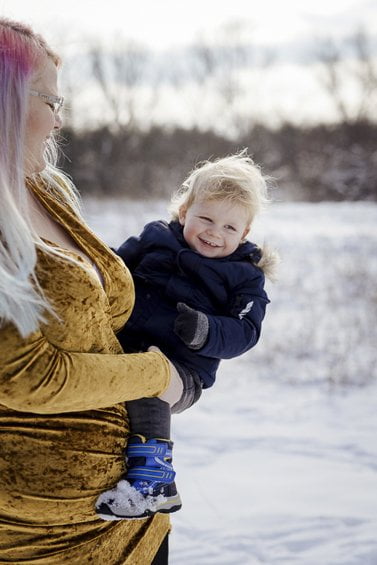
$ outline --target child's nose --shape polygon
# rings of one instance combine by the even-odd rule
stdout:
[[[221,234],[220,233],[218,226],[214,225],[211,225],[208,230],[209,234],[210,234],[215,237],[217,237]]]

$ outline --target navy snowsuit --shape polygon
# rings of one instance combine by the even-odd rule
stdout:
[[[204,389],[212,386],[220,360],[238,356],[254,346],[259,338],[268,298],[264,290],[264,273],[256,266],[261,256],[261,249],[251,242],[242,243],[234,253],[224,258],[207,258],[189,248],[183,237],[183,229],[179,222],[154,221],[146,225],[140,236],[130,238],[120,246],[117,252],[133,274],[136,292],[135,306],[130,319],[118,336],[125,351],[144,351],[151,345],[158,346],[172,362],[176,361],[194,370],[199,375]],[[191,351],[173,331],[174,322],[178,314],[176,305],[182,301],[189,306],[206,314],[209,321],[209,332],[207,341],[200,350]]]

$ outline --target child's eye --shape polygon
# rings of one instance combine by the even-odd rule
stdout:
[[[212,221],[209,217],[201,216],[199,218],[205,221],[210,222]]]
[[[236,229],[231,225],[226,225],[225,228],[232,231],[236,231]]]

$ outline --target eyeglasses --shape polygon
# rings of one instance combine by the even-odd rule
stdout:
[[[29,90],[29,94],[33,96],[39,97],[47,103],[52,105],[54,113],[57,114],[59,113],[64,103],[64,97],[54,96],[55,95],[50,95],[34,90]]]

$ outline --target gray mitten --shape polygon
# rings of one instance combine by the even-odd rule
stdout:
[[[190,349],[197,350],[204,346],[208,336],[209,326],[208,317],[202,312],[192,309],[184,303],[177,303],[177,309],[179,313],[174,323],[174,331]]]

